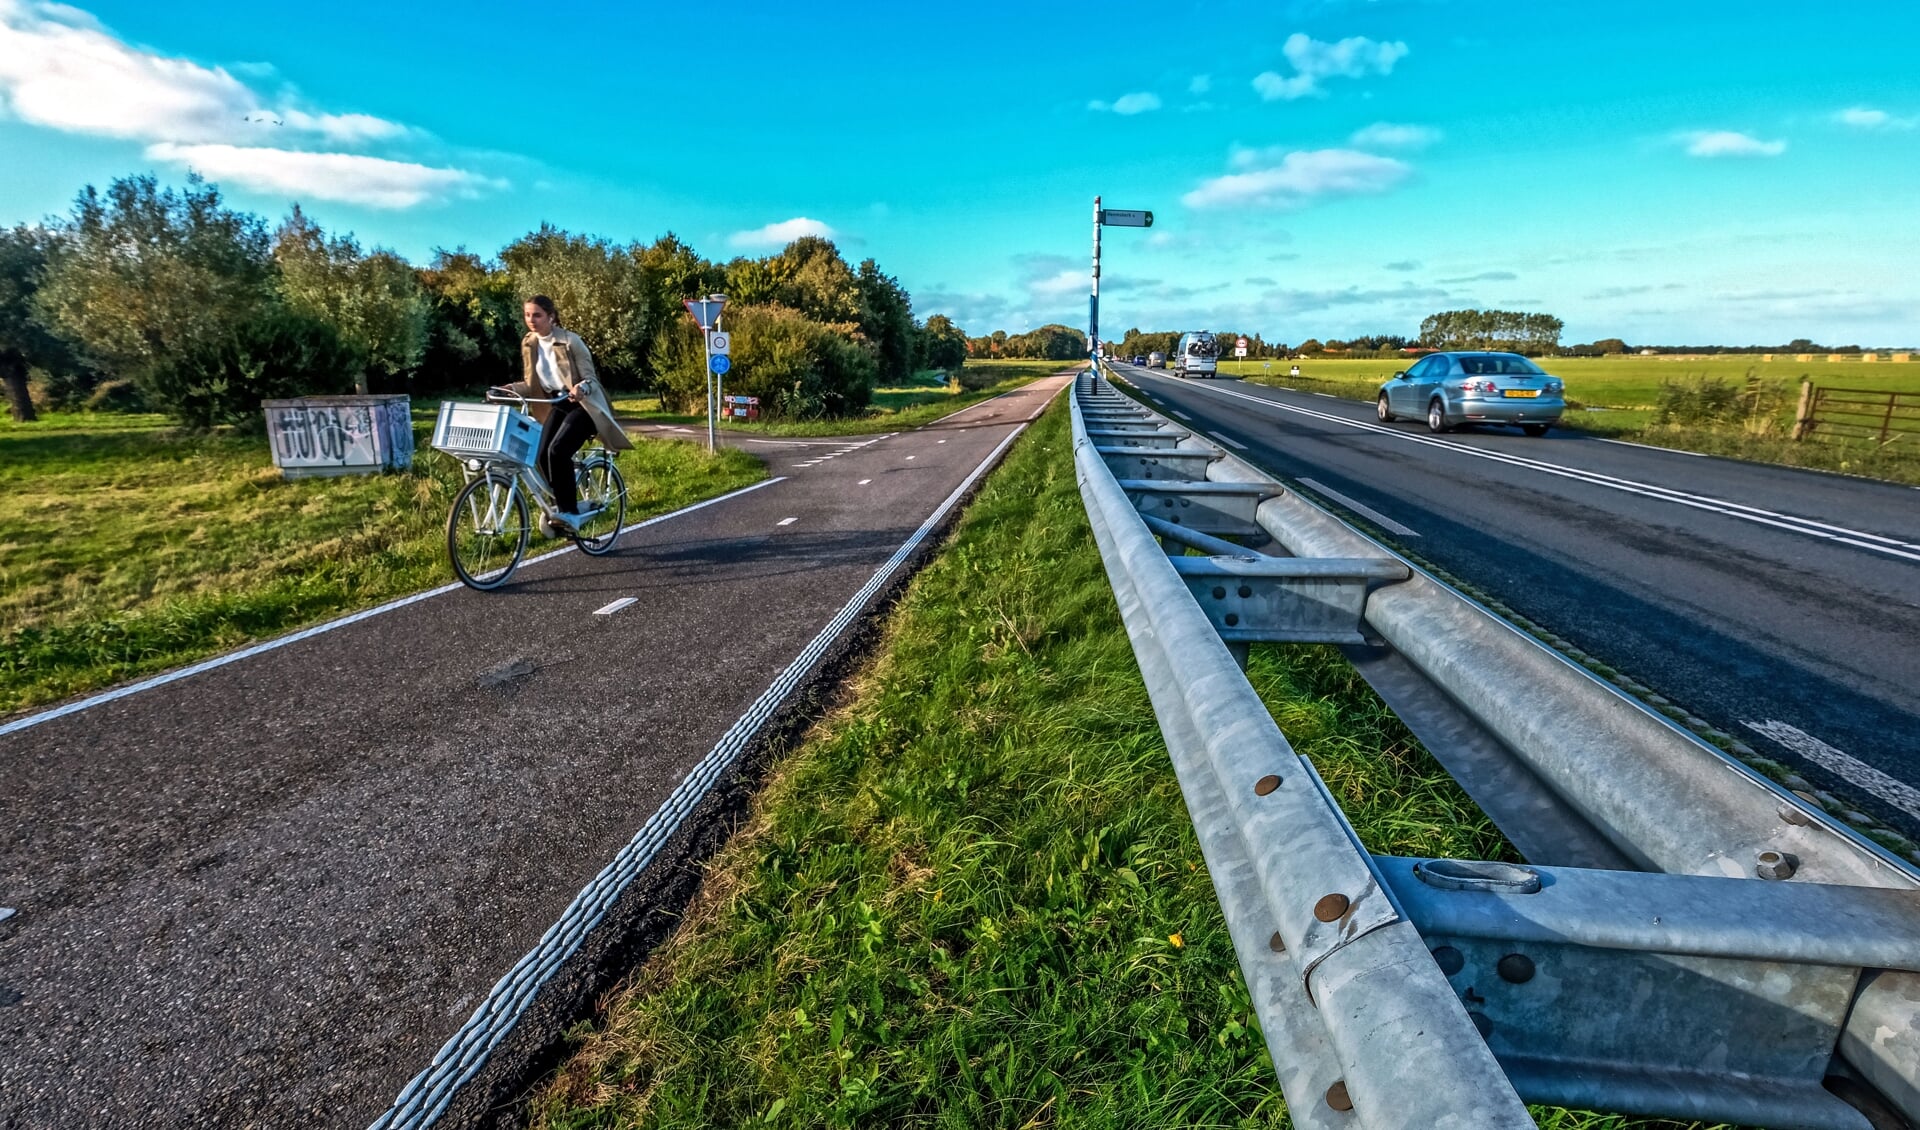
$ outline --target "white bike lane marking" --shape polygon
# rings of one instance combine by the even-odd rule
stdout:
[[[596,616],[609,616],[637,602],[638,598],[634,597],[624,597],[615,600],[594,611]]]
[[[1409,442],[1437,448],[1714,513],[1920,563],[1920,544],[1738,503],[1732,501],[1528,458],[1407,432],[1218,387],[1197,386],[1207,392],[1240,399],[1296,414],[1303,415]]]
[[[0,725],[0,737],[23,730],[100,705],[127,697],[271,651],[466,587],[458,581],[402,598],[233,652]],[[624,527],[620,536],[787,480],[785,476],[779,476]],[[575,551],[576,546],[568,545],[523,561],[519,569]]]
[[[399,1093],[388,1110],[374,1120],[368,1130],[417,1130],[435,1124],[461,1087],[484,1067],[494,1050],[507,1037],[548,979],[574,954],[617,899],[642,872],[786,698],[917,549],[1026,429],[1020,422],[985,457],[840,610],[680,782],[667,799],[524,956],[499,980],[471,1016]]]

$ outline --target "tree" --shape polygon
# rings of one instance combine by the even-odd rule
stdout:
[[[816,322],[790,307],[775,304],[729,306],[724,318],[733,338],[732,357],[734,368],[726,375],[727,394],[759,397],[764,414],[797,418],[846,415],[864,408],[870,399],[878,369],[871,350],[853,338],[851,326]],[[654,337],[651,360],[660,377],[662,398],[675,408],[690,408],[701,403],[706,387],[705,355],[700,331],[684,318]]]
[[[419,364],[426,348],[430,304],[411,267],[396,255],[383,249],[364,254],[352,234],[330,238],[296,206],[276,235],[273,254],[280,269],[279,290],[290,309],[331,325],[344,345],[357,353],[360,363],[354,379],[355,392],[369,393],[373,374],[395,383]]]
[[[1302,355],[1309,355],[1322,353],[1324,347],[1318,339],[1308,338],[1299,345],[1298,353]]]
[[[77,196],[72,217],[60,225],[34,301],[35,316],[108,371],[133,380],[152,406],[194,422],[212,422],[257,408],[259,378],[273,375],[255,365],[220,374],[193,374],[190,366],[228,355],[276,305],[269,237],[260,218],[224,208],[217,188],[191,175],[183,191],[161,190],[153,176],[136,176],[112,181],[104,196],[90,185]],[[218,396],[196,398],[193,407],[171,399],[181,388],[213,385],[222,382]]]
[[[909,295],[896,279],[881,272],[875,260],[869,257],[859,265],[855,280],[860,309],[859,323],[862,335],[875,349],[880,382],[889,385],[904,383],[915,367],[916,326]],[[964,334],[961,354],[964,359]]]
[[[937,314],[929,317],[917,336],[920,368],[945,370],[950,372],[962,368],[968,355],[968,340],[961,329],[946,316]]]
[[[46,266],[53,234],[42,228],[22,225],[0,231],[0,384],[4,385],[13,418],[26,423],[37,419],[27,377],[31,368],[60,371],[79,367],[64,343],[48,331],[34,315],[33,300]]]
[[[1437,313],[1423,320],[1419,335],[1421,344],[1434,349],[1495,349],[1541,354],[1557,348],[1564,322],[1549,314],[1506,311],[1468,309]]]
[[[507,273],[461,247],[453,251],[437,249],[432,264],[416,274],[429,302],[426,343],[413,386],[415,392],[475,388],[518,378],[519,342],[524,331],[520,304]]]
[[[540,228],[503,249],[500,256],[520,300],[543,293],[555,301],[562,325],[580,335],[591,350],[601,377],[612,385],[638,386],[642,380],[647,339],[648,297],[642,271],[632,248],[617,246],[604,239],[571,234],[543,223]]]
[[[726,269],[704,259],[672,232],[667,232],[648,247],[636,253],[647,297],[647,314],[644,329],[648,344],[642,352],[642,366],[649,384],[658,383],[658,373],[653,367],[651,346],[654,338],[676,324],[687,320],[683,301],[723,290],[738,302],[742,298],[726,288]]]

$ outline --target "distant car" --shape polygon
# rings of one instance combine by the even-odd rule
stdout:
[[[1165,368],[1165,358],[1163,354],[1159,352],[1151,352],[1148,356],[1146,363],[1146,368]]]
[[[1143,355],[1134,355],[1131,360],[1131,363],[1136,366],[1145,366],[1147,362],[1147,358]]]
[[[1528,436],[1543,436],[1565,412],[1564,383],[1519,354],[1500,352],[1446,352],[1430,354],[1379,387],[1377,412],[1381,422],[1424,418],[1430,430],[1438,434],[1466,424],[1500,424],[1520,427]]]

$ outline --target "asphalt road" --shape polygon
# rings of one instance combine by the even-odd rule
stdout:
[[[630,533],[604,559],[569,553],[529,565],[499,593],[447,592],[188,677],[0,735],[0,904],[19,912],[0,924],[0,1124],[11,1127],[368,1126],[710,749],[951,493],[1066,382],[1057,377],[908,433],[830,441],[753,441],[780,480]],[[560,1003],[537,1006],[490,1069],[496,1095],[456,1106],[451,1124],[480,1122],[605,981],[604,966],[633,951],[651,890],[689,882],[686,851],[636,881],[578,959],[601,964],[555,977]],[[606,616],[595,612],[626,596],[636,601]]]
[[[1346,514],[1361,517],[1383,538],[1441,567],[1694,713],[1909,835],[1920,839],[1920,490],[1901,485],[1609,442],[1562,430],[1532,439],[1511,428],[1471,429],[1434,437],[1421,422],[1378,423],[1372,405],[1218,378],[1188,381],[1122,364],[1116,368],[1173,416]]]

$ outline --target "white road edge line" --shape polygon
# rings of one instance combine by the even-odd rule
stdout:
[[[623,597],[609,603],[596,610],[594,614],[601,616],[609,616],[637,602],[638,597]]]
[[[1357,501],[1310,478],[1298,478],[1297,482],[1353,511],[1366,517],[1380,526],[1402,536],[1419,537],[1418,532]]]
[[[1920,817],[1920,791],[1868,764],[1787,723],[1770,719],[1763,722],[1742,721],[1741,725],[1797,753],[1848,781],[1852,785],[1916,817]]]
[[[441,595],[461,589],[463,585],[457,581],[446,585],[402,598],[233,652],[1,725],[0,736],[22,731],[44,723],[271,651]],[[761,482],[625,527],[620,536],[716,504],[786,480],[786,476],[775,476]],[[522,563],[521,568],[572,552],[576,547],[569,545],[532,558]]]
[[[1920,543],[1909,542],[1709,496],[1692,494],[1681,490],[1481,448],[1321,412],[1309,408],[1207,385],[1208,392],[1238,398],[1290,413],[1299,414],[1417,444],[1421,444],[1659,500],[1877,552],[1920,563]]]
[[[530,951],[497,981],[485,1000],[430,1060],[430,1064],[401,1089],[390,1108],[371,1123],[369,1130],[427,1127],[437,1120],[460,1087],[482,1068],[537,995],[538,990],[575,951],[625,889],[640,874],[806,674],[935,528],[1026,429],[1023,423],[1009,433],[871,577],[728,730],[614,858],[579,894]]]

